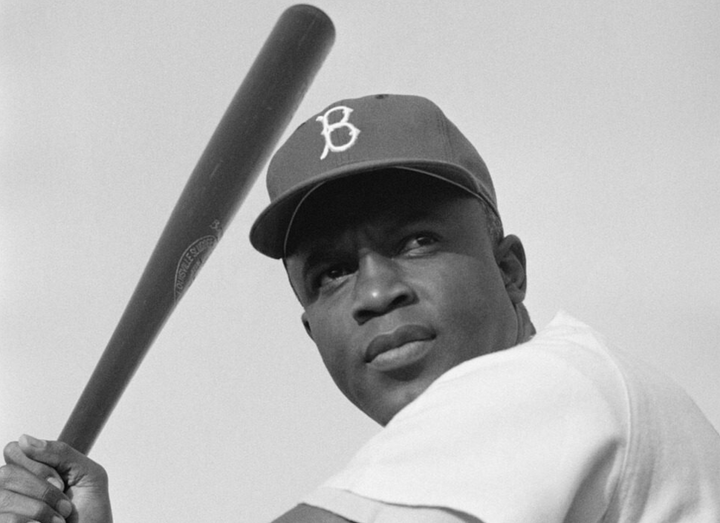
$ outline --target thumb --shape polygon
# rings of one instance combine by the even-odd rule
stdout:
[[[24,434],[19,439],[18,443],[20,448],[27,457],[33,460],[44,464],[56,470],[63,478],[66,488],[77,486],[101,486],[107,483],[107,477],[103,468],[86,456],[63,442],[41,440]]]

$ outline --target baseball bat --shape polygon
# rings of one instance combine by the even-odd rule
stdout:
[[[332,22],[325,13],[310,5],[294,5],[282,13],[241,84],[189,178],[154,249],[122,316],[59,438],[84,454],[88,453],[149,348],[217,243],[264,166],[334,42],[335,32]]]

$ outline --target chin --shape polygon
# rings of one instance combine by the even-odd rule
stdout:
[[[424,392],[433,380],[425,380],[419,379],[413,382],[402,382],[397,384],[385,392],[380,399],[381,404],[377,404],[371,405],[366,408],[360,407],[363,412],[376,422],[382,426],[386,425],[402,410]]]

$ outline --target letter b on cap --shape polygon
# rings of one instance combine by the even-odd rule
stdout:
[[[323,128],[321,132],[325,140],[325,146],[320,159],[325,159],[329,152],[341,152],[346,150],[354,145],[360,132],[359,129],[349,122],[350,115],[354,110],[345,106],[337,106],[328,110],[322,115],[317,117],[316,120],[322,123]],[[342,128],[347,128],[348,138],[344,143],[336,144],[333,141],[333,133]],[[332,123],[329,122],[330,115],[337,111],[342,111],[342,117],[339,121]]]

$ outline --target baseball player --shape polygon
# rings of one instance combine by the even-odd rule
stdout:
[[[346,466],[275,523],[385,523],[720,522],[720,437],[690,398],[667,378],[610,346],[592,328],[562,312],[537,333],[523,304],[527,285],[525,253],[519,237],[504,234],[491,177],[478,152],[435,104],[419,96],[377,95],[335,103],[303,123],[277,152],[268,168],[269,205],[256,220],[249,239],[260,252],[283,261],[293,290],[303,307],[302,322],[339,389],[350,401],[384,427]],[[0,470],[0,523],[22,521],[104,523],[112,520],[106,475],[102,467],[64,444],[24,436],[4,449],[7,465]]]

